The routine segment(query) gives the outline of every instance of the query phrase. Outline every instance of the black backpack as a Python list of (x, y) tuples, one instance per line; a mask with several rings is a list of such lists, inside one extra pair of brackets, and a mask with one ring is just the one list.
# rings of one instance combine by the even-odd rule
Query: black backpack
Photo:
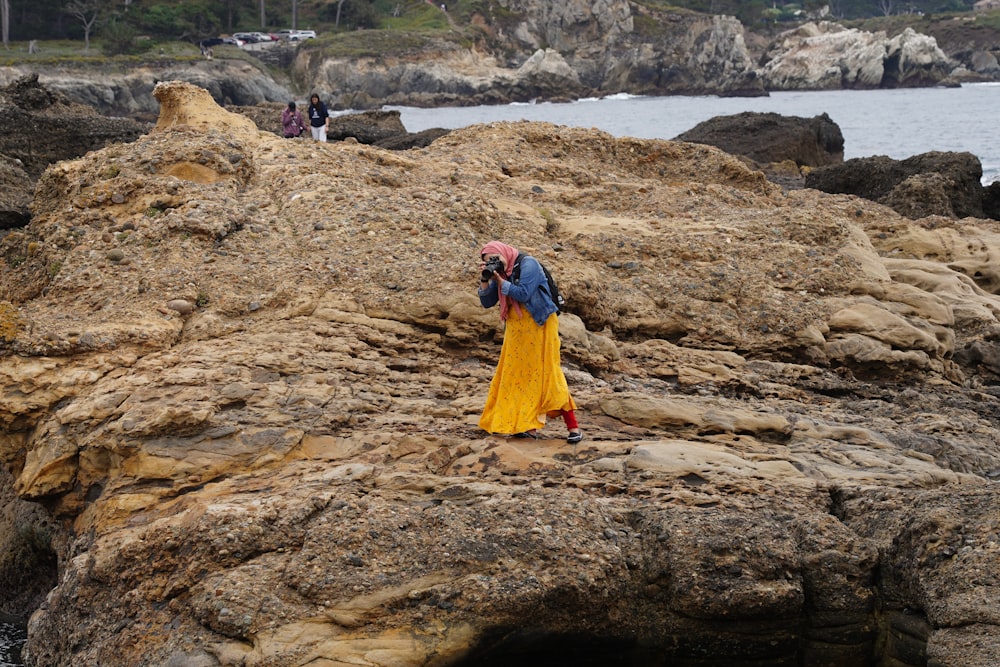
[[(565, 300), (560, 293), (556, 282), (552, 275), (545, 265), (535, 258), (541, 267), (545, 276), (547, 283), (546, 291), (555, 305), (557, 314), (562, 312)], [(521, 260), (528, 255), (518, 255), (511, 273), (511, 281), (518, 285), (519, 283)]]

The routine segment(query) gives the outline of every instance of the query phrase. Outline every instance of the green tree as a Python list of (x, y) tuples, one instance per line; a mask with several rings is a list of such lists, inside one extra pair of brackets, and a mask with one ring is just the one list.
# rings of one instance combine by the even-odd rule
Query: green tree
[(66, 6), (64, 11), (79, 20), (83, 28), (85, 45), (85, 51), (89, 51), (90, 45), (90, 35), (93, 28), (99, 18), (101, 11), (101, 0), (73, 0)]
[(109, 56), (139, 53), (148, 49), (153, 45), (147, 40), (140, 43), (135, 29), (121, 16), (116, 16), (105, 24), (104, 28), (101, 32), (102, 40), (102, 53)]
[(218, 34), (223, 28), (223, 19), (218, 11), (221, 7), (210, 2), (197, 2), (173, 3), (162, 2), (150, 4), (139, 12), (130, 14), (135, 22), (136, 28), (143, 33), (175, 39), (190, 39), (195, 41)]
[[(337, 0), (324, 6), (320, 11), (319, 18), (324, 21), (331, 21), (338, 27), (342, 26), (353, 29), (372, 29), (378, 27), (378, 15), (373, 0)], [(436, 4), (440, 4), (440, 0), (435, 0)]]

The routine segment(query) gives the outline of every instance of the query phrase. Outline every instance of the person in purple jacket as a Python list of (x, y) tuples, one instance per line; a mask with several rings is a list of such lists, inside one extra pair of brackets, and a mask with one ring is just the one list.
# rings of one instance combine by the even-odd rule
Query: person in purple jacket
[(282, 112), (281, 120), (283, 135), (286, 138), (292, 138), (299, 137), (305, 130), (305, 124), (301, 113), (297, 110), (295, 101), (290, 101), (288, 105)]

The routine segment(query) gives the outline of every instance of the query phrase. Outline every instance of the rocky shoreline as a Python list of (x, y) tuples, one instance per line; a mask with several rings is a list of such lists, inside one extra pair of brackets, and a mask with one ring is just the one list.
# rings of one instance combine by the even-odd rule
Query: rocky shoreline
[[(16, 496), (3, 504), (45, 511), (56, 584), (30, 619), (27, 665), (440, 665), (503, 664), (516, 655), (628, 656), (632, 663), (788, 664), (982, 666), (1000, 657), (997, 576), (1000, 382), (995, 261), (1000, 221), (932, 215), (913, 220), (870, 200), (807, 189), (782, 189), (740, 160), (706, 144), (613, 138), (604, 133), (535, 123), (497, 123), (454, 131), (425, 147), (399, 153), (349, 140), (324, 145), (282, 139), (217, 106), (208, 92), (180, 81), (156, 86), (162, 114), (149, 132), (46, 169), (33, 194), (31, 222), (0, 239), (0, 453)], [(500, 237), (546, 260), (569, 300), (560, 322), (565, 366), (588, 438), (574, 448), (553, 425), (529, 443), (484, 434), (474, 426), (502, 337), (495, 312), (481, 310), (475, 298), (476, 249)]]
[(304, 41), (236, 55), (221, 51), (213, 60), (182, 60), (100, 70), (71, 64), (47, 66), (16, 65), (0, 68), (0, 86), (36, 73), (45, 87), (106, 114), (151, 122), (159, 112), (152, 91), (158, 81), (183, 80), (208, 90), (219, 105), (252, 106), (264, 103), (282, 103), (318, 92), (333, 109), (375, 110), (387, 105), (427, 107), (502, 104), (540, 100), (561, 101), (623, 93), (638, 95), (767, 95), (770, 91), (862, 89), (934, 86), (1000, 80), (997, 43), (977, 33), (949, 35), (945, 44), (910, 27), (895, 35), (850, 28), (828, 20), (814, 20), (774, 35), (754, 35), (734, 18), (638, 7), (623, 0), (595, 3), (570, 0), (553, 7), (535, 0), (521, 0), (515, 24), (493, 23), (483, 17), (440, 36), (405, 35), (406, 50), (339, 55), (332, 49)]

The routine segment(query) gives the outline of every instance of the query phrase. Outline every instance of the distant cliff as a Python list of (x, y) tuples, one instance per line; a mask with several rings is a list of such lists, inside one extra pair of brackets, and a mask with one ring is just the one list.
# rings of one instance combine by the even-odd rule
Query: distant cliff
[[(750, 33), (736, 18), (693, 13), (673, 8), (655, 9), (620, 0), (549, 3), (538, 0), (501, 0), (503, 15), (491, 10), (448, 32), (430, 34), (378, 31), (340, 34), (332, 38), (250, 52), (261, 60), (227, 59), (221, 50), (212, 61), (190, 61), (122, 70), (55, 68), (39, 72), (44, 85), (110, 115), (153, 118), (159, 112), (151, 90), (159, 80), (183, 80), (207, 89), (219, 104), (247, 105), (284, 101), (318, 91), (337, 109), (372, 109), (388, 104), (423, 106), (497, 104), (538, 99), (563, 100), (625, 92), (644, 95), (701, 94), (726, 95), (764, 95), (773, 90), (815, 90), (928, 86), (1000, 78), (996, 47), (980, 35), (976, 40), (938, 31), (949, 47), (944, 50), (935, 37), (909, 28), (895, 32), (849, 28), (830, 22), (807, 23), (771, 37)], [(0, 68), (0, 85), (28, 73), (27, 67)], [(290, 84), (277, 83), (273, 73), (287, 74)]]
[(884, 33), (873, 33), (845, 28), (834, 23), (823, 22), (807, 24), (783, 34), (775, 41), (764, 57), (760, 73), (768, 90), (835, 89), (915, 87), (941, 84), (956, 70), (958, 65), (941, 50), (933, 37), (917, 34), (911, 28), (891, 39)]
[(180, 61), (161, 65), (146, 65), (125, 70), (120, 68), (108, 69), (67, 65), (39, 67), (35, 66), (0, 67), (0, 85), (7, 85), (28, 74), (37, 73), (39, 80), (50, 90), (63, 95), (71, 101), (93, 107), (105, 115), (129, 117), (144, 120), (154, 120), (159, 112), (159, 104), (153, 96), (153, 89), (158, 81), (179, 80), (191, 83), (207, 90), (219, 104), (251, 105), (271, 101), (287, 101), (292, 95), (285, 86), (277, 82), (264, 65), (244, 60), (219, 57), (213, 60)]

